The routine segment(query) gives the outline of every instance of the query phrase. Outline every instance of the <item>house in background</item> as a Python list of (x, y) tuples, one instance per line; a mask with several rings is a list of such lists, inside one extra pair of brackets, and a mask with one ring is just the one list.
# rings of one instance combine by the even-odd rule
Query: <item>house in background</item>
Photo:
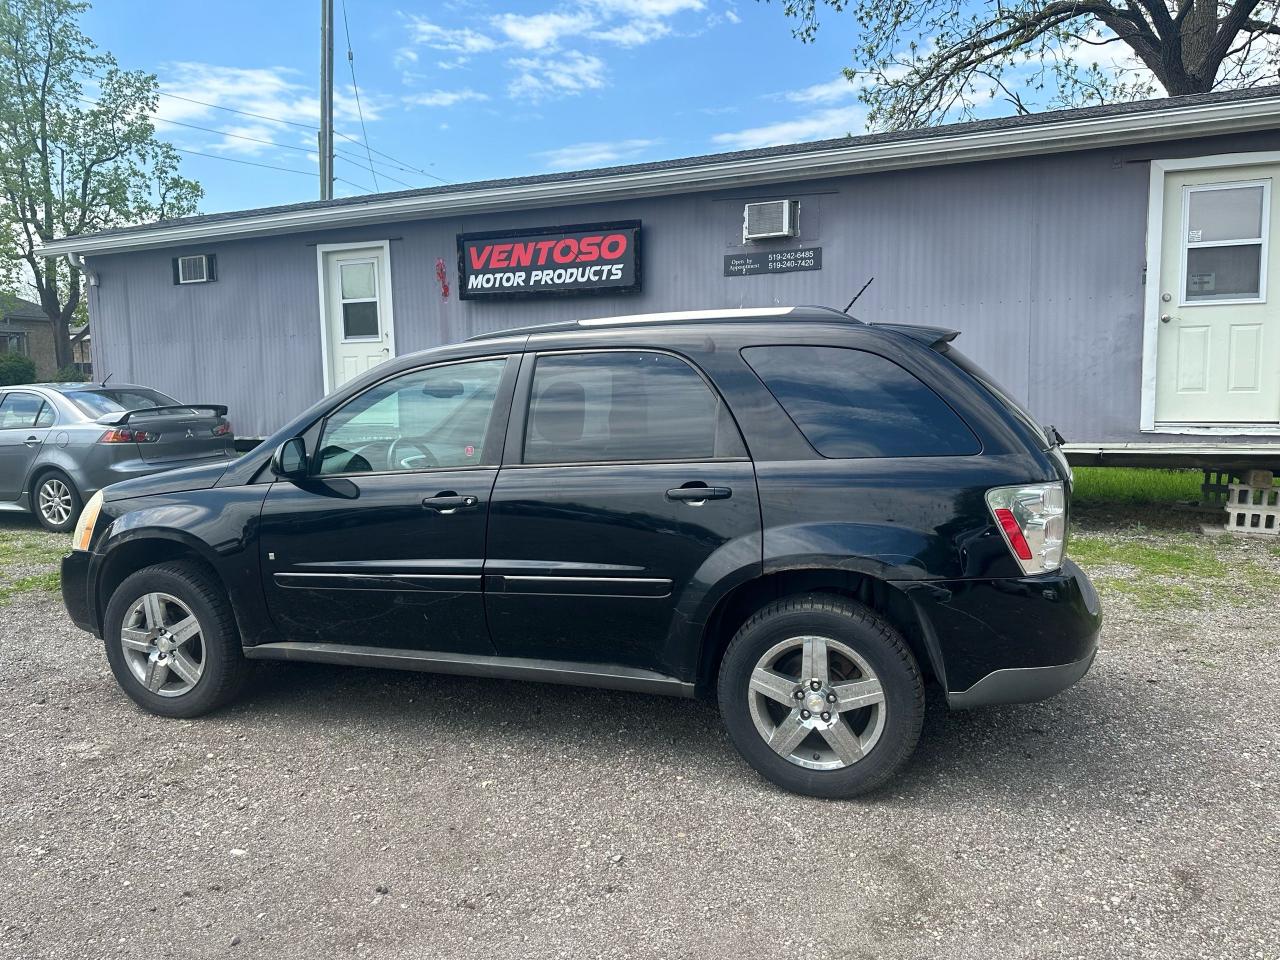
[(387, 358), (484, 332), (545, 322), (654, 311), (803, 304), (842, 306), (873, 276), (853, 312), (864, 320), (937, 325), (961, 330), (958, 345), (1071, 441), (1075, 461), (1280, 466), (1280, 224), (1274, 182), (1280, 175), (1280, 86), (1016, 117), (619, 167), (470, 183), (208, 215), (69, 238), (46, 246), (45, 256), (68, 256), (87, 270), (96, 375), (147, 384), (194, 401), (228, 403), (239, 434), (265, 436), (320, 397)]
[[(35, 382), (51, 381), (56, 378), (58, 371), (52, 323), (39, 305), (23, 298), (0, 294), (0, 354), (12, 353), (30, 358), (36, 367)], [(92, 378), (91, 340), (89, 329), (86, 325), (71, 330), (72, 365), (85, 381)]]
[(37, 304), (25, 299), (7, 296), (0, 297), (0, 354), (16, 354), (30, 358), (36, 366), (36, 381), (52, 380), (57, 371), (55, 346), (51, 323), (41, 307)]

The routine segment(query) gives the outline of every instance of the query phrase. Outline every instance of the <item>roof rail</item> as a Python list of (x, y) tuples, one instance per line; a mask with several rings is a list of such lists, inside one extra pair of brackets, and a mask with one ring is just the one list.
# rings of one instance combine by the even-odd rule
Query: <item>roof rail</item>
[(563, 321), (505, 329), (471, 336), (468, 341), (493, 339), (503, 337), (565, 331), (584, 328), (606, 328), (645, 324), (669, 324), (693, 322), (758, 322), (782, 319), (835, 320), (850, 323), (862, 322), (830, 306), (796, 306), (789, 307), (729, 308), (660, 312), (584, 319), (573, 321)]

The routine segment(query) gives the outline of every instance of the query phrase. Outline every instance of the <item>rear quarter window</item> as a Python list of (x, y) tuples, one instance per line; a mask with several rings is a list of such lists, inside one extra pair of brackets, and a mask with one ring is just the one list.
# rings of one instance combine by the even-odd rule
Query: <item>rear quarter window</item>
[(907, 370), (880, 355), (852, 348), (808, 346), (766, 346), (745, 348), (741, 354), (816, 451), (824, 457), (835, 459), (974, 455), (981, 450), (980, 442), (959, 416), (935, 392)]

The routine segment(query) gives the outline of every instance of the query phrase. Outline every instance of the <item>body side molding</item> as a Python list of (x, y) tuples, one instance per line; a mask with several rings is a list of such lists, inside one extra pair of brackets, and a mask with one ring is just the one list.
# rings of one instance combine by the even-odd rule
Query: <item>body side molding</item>
[(523, 680), (668, 695), (689, 698), (694, 697), (694, 684), (653, 671), (616, 665), (463, 654), (439, 651), (419, 651), (342, 644), (284, 641), (243, 648), (247, 659), (301, 661), (375, 667), (490, 678)]

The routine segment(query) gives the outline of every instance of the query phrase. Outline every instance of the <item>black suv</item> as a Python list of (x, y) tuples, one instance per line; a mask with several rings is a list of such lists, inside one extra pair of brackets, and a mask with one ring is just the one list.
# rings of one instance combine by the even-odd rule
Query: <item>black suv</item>
[(1087, 576), (1063, 556), (1071, 474), (1050, 430), (1045, 430), (951, 346), (953, 331), (862, 323), (823, 307), (636, 316), (564, 323), (495, 334), (389, 361), (327, 397), (242, 460), (113, 484), (88, 503), (62, 568), (63, 599), (77, 625), (100, 636), (119, 685), (143, 708), (166, 716), (195, 717), (231, 699), (253, 659), (304, 660), (563, 683), (683, 696), (716, 695), (732, 741), (758, 772), (786, 788), (819, 796), (847, 797), (886, 782), (908, 759), (920, 734), (926, 680), (937, 681), (953, 708), (1048, 697), (1079, 679), (1091, 665), (1102, 615)]

